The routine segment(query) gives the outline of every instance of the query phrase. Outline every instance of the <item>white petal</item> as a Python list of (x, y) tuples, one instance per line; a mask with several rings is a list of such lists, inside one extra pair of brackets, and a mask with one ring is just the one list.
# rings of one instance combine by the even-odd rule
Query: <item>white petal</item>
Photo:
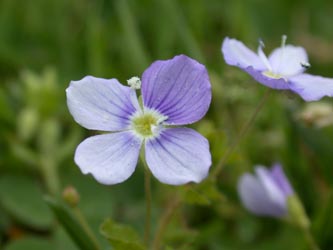
[(125, 132), (119, 132), (94, 136), (86, 139), (77, 147), (75, 154), (75, 162), (80, 167), (81, 171), (85, 174), (91, 173), (98, 182), (106, 185), (119, 183), (124, 181), (130, 177), (134, 171), (137, 163), (142, 141), (133, 135), (131, 131), (127, 131)]
[(139, 107), (138, 101), (134, 90), (128, 87), (122, 85), (115, 79), (105, 79), (88, 76), (78, 81), (72, 81), (70, 85), (66, 90), (67, 96), (67, 102), (70, 112), (76, 121), (85, 128), (103, 131), (117, 131), (127, 129), (129, 125), (129, 118)]
[(193, 130), (188, 128), (169, 128), (162, 131), (159, 137), (146, 141), (146, 159), (148, 166), (156, 178), (163, 183), (174, 185), (181, 185), (192, 181), (197, 183), (203, 180), (208, 175), (208, 171), (211, 165), (211, 156), (209, 150), (208, 140)]
[(302, 73), (306, 69), (301, 64), (308, 63), (308, 59), (306, 51), (302, 47), (298, 47), (291, 45), (287, 45), (276, 49), (270, 54), (269, 59), (271, 65), (273, 73), (281, 75), (285, 77), (290, 77)]
[(223, 42), (222, 47), (222, 52), (224, 56), (224, 58), (227, 64), (240, 67), (240, 68), (244, 69), (251, 66), (256, 70), (262, 70), (266, 69), (266, 67), (263, 63), (258, 55), (254, 52), (248, 48), (241, 42), (235, 39), (233, 39), (226, 37)]

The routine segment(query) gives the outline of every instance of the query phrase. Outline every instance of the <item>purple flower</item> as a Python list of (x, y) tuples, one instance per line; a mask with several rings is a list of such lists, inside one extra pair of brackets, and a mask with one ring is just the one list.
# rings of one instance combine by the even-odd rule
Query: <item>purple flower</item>
[(76, 122), (88, 129), (113, 132), (89, 137), (77, 147), (74, 160), (84, 174), (91, 173), (97, 181), (103, 184), (114, 184), (122, 182), (129, 178), (135, 170), (142, 144), (145, 148), (145, 158), (148, 166), (154, 176), (163, 183), (178, 185), (193, 181), (198, 183), (207, 176), (211, 163), (208, 140), (190, 128), (178, 127), (180, 126), (193, 123), (201, 119), (208, 110), (211, 100), (211, 88), (207, 72), (204, 66), (184, 55), (179, 55), (170, 60), (156, 61), (143, 73), (141, 90), (142, 98), (142, 105), (138, 100), (135, 90), (140, 88), (141, 82), (137, 76), (127, 81), (131, 87), (124, 86), (115, 79), (104, 79), (88, 76), (79, 81), (72, 81), (67, 90), (67, 103), (70, 111)]
[(256, 174), (255, 176), (247, 173), (240, 177), (238, 184), (238, 192), (245, 207), (254, 214), (263, 216), (284, 217), (288, 216), (288, 199), (294, 196), (294, 192), (287, 178), (286, 177), (280, 164), (276, 164), (269, 170), (261, 166), (257, 166), (255, 170)]
[(225, 38), (222, 45), (222, 53), (227, 64), (236, 66), (247, 72), (249, 74), (257, 81), (262, 84), (274, 89), (281, 89), (290, 90), (298, 94), (306, 101), (313, 101), (318, 100), (325, 96), (333, 96), (333, 79), (303, 73), (310, 66), (306, 52), (303, 48), (285, 44), (286, 40), (286, 36), (282, 36), (282, 46), (274, 50), (267, 58), (263, 51), (264, 44), (260, 42), (257, 54), (249, 49), (241, 42), (235, 39)]

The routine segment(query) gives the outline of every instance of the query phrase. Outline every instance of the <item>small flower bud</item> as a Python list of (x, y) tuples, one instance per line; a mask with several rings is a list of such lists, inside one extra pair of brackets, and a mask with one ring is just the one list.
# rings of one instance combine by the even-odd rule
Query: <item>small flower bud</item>
[(254, 175), (246, 173), (240, 178), (238, 185), (238, 189), (241, 200), (246, 208), (253, 213), (260, 216), (269, 216), (279, 218), (289, 218), (289, 213), (287, 201), (289, 197), (295, 196), (294, 192), (287, 178), (284, 173), (281, 164), (274, 164), (271, 169), (267, 169), (261, 166), (256, 166), (256, 174)]
[(69, 186), (65, 188), (63, 192), (63, 198), (68, 205), (72, 207), (76, 207), (78, 205), (80, 198), (79, 194), (76, 189), (72, 186)]

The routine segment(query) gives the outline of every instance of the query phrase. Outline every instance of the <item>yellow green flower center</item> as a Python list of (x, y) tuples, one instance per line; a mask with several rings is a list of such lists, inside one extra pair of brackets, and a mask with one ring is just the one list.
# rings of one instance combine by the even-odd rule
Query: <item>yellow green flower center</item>
[(269, 71), (264, 71), (266, 72), (262, 72), (262, 74), (270, 78), (277, 79), (283, 78), (283, 76), (279, 74), (277, 74), (273, 72)]
[(133, 116), (131, 120), (131, 126), (135, 133), (139, 136), (143, 138), (151, 138), (157, 135), (159, 130), (159, 127), (162, 122), (168, 118), (164, 116), (155, 111), (147, 111), (143, 113), (139, 113)]

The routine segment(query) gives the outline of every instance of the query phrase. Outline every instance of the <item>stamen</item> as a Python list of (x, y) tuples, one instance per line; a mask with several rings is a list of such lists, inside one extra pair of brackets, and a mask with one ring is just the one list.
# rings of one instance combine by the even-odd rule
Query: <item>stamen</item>
[(145, 109), (143, 113), (139, 112), (135, 113), (131, 118), (131, 125), (130, 127), (133, 131), (135, 135), (142, 139), (148, 139), (156, 137), (160, 132), (163, 127), (163, 122), (168, 119), (168, 117), (163, 115), (158, 112), (154, 110)]
[(260, 38), (259, 41), (258, 54), (260, 58), (268, 70), (268, 71), (272, 71), (272, 68), (270, 64), (268, 59), (263, 51), (264, 46), (265, 47), (264, 43)]
[(141, 88), (141, 81), (139, 77), (135, 76), (133, 77), (128, 80), (127, 81), (128, 85), (133, 89), (137, 90)]
[(286, 35), (282, 35), (281, 44), (281, 48), (285, 48), (286, 40), (287, 40), (287, 36)]

